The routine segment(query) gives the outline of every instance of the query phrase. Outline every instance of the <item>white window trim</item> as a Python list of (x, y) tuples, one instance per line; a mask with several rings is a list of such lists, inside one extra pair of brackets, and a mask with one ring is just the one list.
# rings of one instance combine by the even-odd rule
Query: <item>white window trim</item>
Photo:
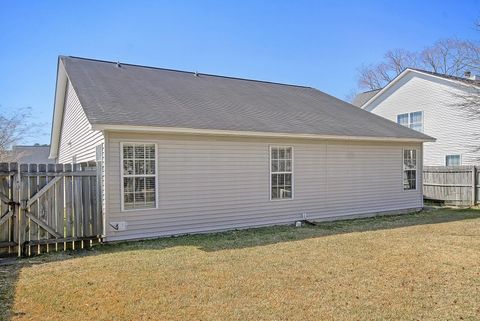
[(405, 125), (401, 125), (403, 126), (411, 129), (410, 126), (412, 124), (410, 121), (410, 114), (414, 113), (419, 112), (422, 114), (422, 120), (421, 125), (422, 123), (422, 129), (421, 133), (424, 133), (425, 129), (424, 124), (425, 115), (423, 110), (417, 110), (419, 111), (410, 112), (406, 112), (399, 114), (396, 115), (396, 120), (397, 124), (401, 124), (398, 121), (398, 117), (401, 115), (407, 115), (407, 119), (408, 121), (406, 127)]
[(450, 156), (459, 156), (459, 163), (461, 163), (457, 166), (462, 166), (462, 155), (460, 154), (447, 154), (449, 155), (445, 155), (445, 166), (447, 166), (447, 157)]
[[(418, 149), (414, 148), (406, 148), (402, 149), (402, 157), (401, 155), (402, 165), (401, 169), (402, 171), (402, 182), (401, 187), (402, 185), (402, 190), (405, 192), (417, 191), (418, 189), (418, 172), (419, 154)], [(415, 150), (416, 154), (416, 160), (415, 167), (416, 174), (415, 181), (415, 189), (405, 189), (404, 187), (405, 175), (404, 164), (404, 160), (405, 150)]]
[[(120, 143), (120, 175), (121, 179), (120, 183), (121, 203), (121, 212), (145, 211), (158, 209), (158, 191), (159, 187), (158, 180), (158, 147), (156, 142), (150, 141), (125, 141)], [(124, 144), (155, 144), (155, 176), (154, 174), (155, 180), (155, 207), (147, 208), (125, 209), (124, 204), (124, 175), (123, 168), (124, 164), (123, 153), (123, 148)], [(144, 177), (146, 176), (140, 175)]]
[[(293, 200), (295, 195), (294, 164), (294, 147), (289, 145), (269, 145), (269, 158), (268, 156), (269, 162), (268, 161), (269, 171), (269, 191), (270, 201), (276, 202), (279, 201), (286, 201)], [(291, 165), (291, 172), (292, 178), (291, 176), (292, 186), (292, 197), (290, 198), (282, 198), (272, 199), (272, 163), (271, 165), (272, 159), (272, 148), (291, 148), (292, 151), (291, 156), (292, 154)]]

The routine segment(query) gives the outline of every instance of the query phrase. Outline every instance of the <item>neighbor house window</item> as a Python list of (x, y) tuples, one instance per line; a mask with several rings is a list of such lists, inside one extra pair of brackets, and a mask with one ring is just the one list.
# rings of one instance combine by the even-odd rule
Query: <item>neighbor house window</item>
[(123, 203), (123, 209), (127, 210), (132, 209), (156, 208), (156, 145), (151, 143), (122, 143), (122, 171), (123, 187), (122, 191)]
[(397, 115), (397, 123), (406, 127), (408, 127), (417, 131), (422, 132), (423, 132), (423, 112), (420, 111), (416, 112), (408, 113)]
[(271, 187), (271, 200), (282, 199), (291, 199), (293, 192), (293, 151), (292, 147), (275, 147), (273, 145), (270, 149)]
[(403, 152), (403, 180), (404, 190), (415, 190), (417, 185), (417, 154), (416, 150), (405, 149)]
[(446, 158), (446, 166), (460, 166), (461, 164), (461, 160), (460, 155), (447, 155)]
[(407, 113), (405, 114), (403, 114), (397, 115), (397, 123), (404, 126), (408, 127), (409, 121), (409, 114)]

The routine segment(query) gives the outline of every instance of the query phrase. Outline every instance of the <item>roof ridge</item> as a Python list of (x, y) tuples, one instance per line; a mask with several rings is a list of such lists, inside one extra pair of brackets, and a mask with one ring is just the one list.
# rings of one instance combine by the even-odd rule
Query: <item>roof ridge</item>
[[(310, 89), (315, 89), (309, 86), (292, 84), (276, 82), (271, 81), (254, 79), (222, 75), (205, 73), (175, 69), (159, 67), (144, 65), (121, 62), (118, 62), (122, 65), (151, 69), (175, 72), (184, 73), (195, 75), (195, 74), (200, 75), (222, 78), (238, 80), (256, 82), (270, 84), (295, 87)], [(69, 58), (85, 60), (97, 62), (106, 63), (116, 64), (117, 62), (105, 60), (90, 58), (74, 56), (70, 56), (60, 55), (59, 57), (60, 59), (65, 58)]]

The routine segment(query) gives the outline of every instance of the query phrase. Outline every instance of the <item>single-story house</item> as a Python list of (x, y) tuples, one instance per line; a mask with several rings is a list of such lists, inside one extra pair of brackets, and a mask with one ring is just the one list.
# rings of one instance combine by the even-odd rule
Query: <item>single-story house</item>
[(415, 210), (422, 208), (422, 144), (433, 138), (385, 119), (310, 87), (292, 85), (72, 57), (59, 56), (50, 157), (61, 163), (103, 160), (105, 241), (152, 237), (291, 223), (303, 219), (316, 220)]
[(424, 146), (424, 154), (423, 161), (425, 166), (445, 166), (478, 165), (480, 161), (479, 138), (480, 118), (473, 115), (462, 107), (469, 98), (480, 93), (480, 77), (469, 72), (463, 77), (457, 77), (419, 69), (408, 68), (387, 84), (384, 88), (359, 94), (354, 100), (353, 104), (363, 109), (436, 138), (436, 142), (427, 142)]
[(0, 162), (16, 162), (20, 164), (52, 164), (56, 162), (49, 158), (50, 145), (41, 145), (37, 144), (35, 145), (14, 145), (11, 150), (6, 151), (0, 155)]

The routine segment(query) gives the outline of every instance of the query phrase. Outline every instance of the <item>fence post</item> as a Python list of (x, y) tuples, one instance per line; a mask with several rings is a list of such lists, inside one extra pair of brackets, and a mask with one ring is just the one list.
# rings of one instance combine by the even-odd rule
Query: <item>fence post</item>
[[(103, 175), (104, 167), (104, 150), (105, 146), (103, 142), (102, 144), (96, 146), (96, 214), (95, 225), (96, 227), (95, 232), (97, 236), (99, 241), (105, 234), (105, 226), (104, 199), (104, 185), (105, 183)], [(120, 183), (123, 184), (123, 182)]]
[(28, 164), (19, 164), (18, 169), (19, 195), (19, 201), (20, 203), (18, 215), (18, 255), (21, 256), (24, 254), (24, 249), (23, 247), (26, 240), (27, 219), (25, 213), (27, 209), (26, 205), (28, 198), (29, 177), (24, 173), (28, 173)]
[(14, 178), (15, 187), (16, 193), (15, 191), (16, 196), (15, 199), (17, 203), (15, 207), (16, 209), (16, 231), (17, 229), (16, 236), (17, 247), (18, 253), (18, 257), (22, 257), (22, 242), (23, 244), (22, 235), (22, 207), (21, 196), (22, 198), (21, 192), (22, 190), (21, 165), (18, 165), (17, 171)]
[(476, 205), (476, 188), (477, 184), (476, 179), (476, 166), (472, 166), (472, 198), (471, 205), (474, 206)]
[[(11, 200), (13, 201), (13, 205), (11, 207), (13, 214), (11, 222), (11, 229), (12, 227), (11, 235), (11, 239), (14, 243), (18, 241), (18, 237), (17, 220), (19, 213), (19, 198), (18, 200), (19, 195), (18, 190), (19, 184), (17, 180), (18, 168), (18, 163), (9, 163), (10, 179), (10, 190)], [(17, 242), (17, 252), (19, 245)]]

